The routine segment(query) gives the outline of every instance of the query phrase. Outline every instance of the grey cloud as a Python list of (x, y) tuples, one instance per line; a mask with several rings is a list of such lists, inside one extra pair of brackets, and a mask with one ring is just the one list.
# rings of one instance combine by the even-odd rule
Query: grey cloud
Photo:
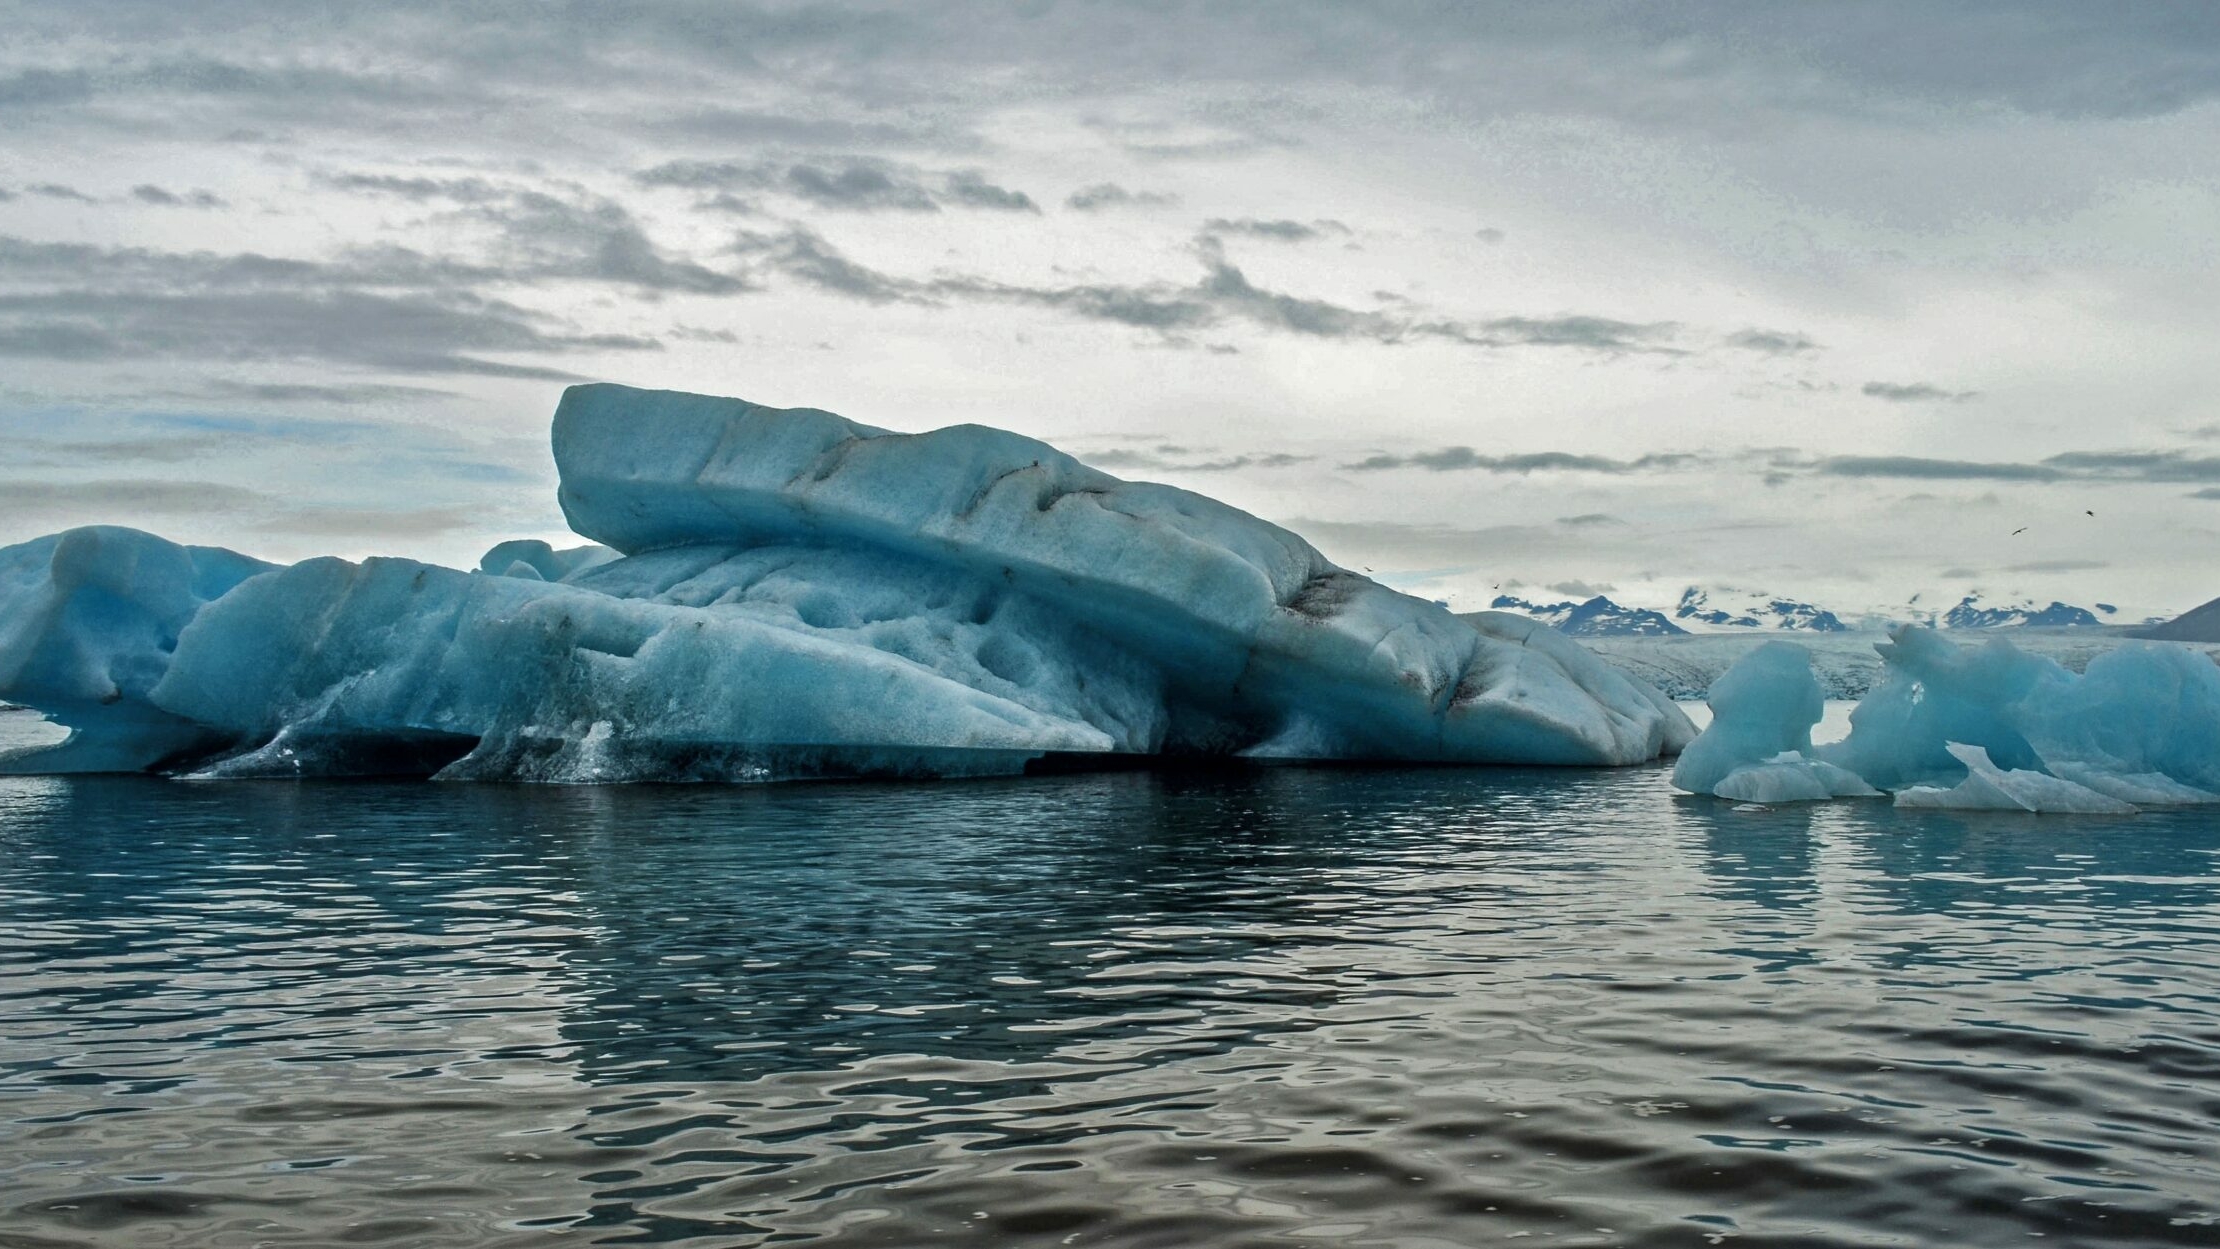
[(772, 180), (771, 168), (765, 164), (686, 159), (669, 161), (635, 172), (632, 176), (634, 182), (646, 186), (698, 189), (724, 189), (736, 186), (759, 187), (768, 185)]
[(1608, 353), (1647, 352), (1665, 354), (1684, 354), (1662, 342), (1679, 327), (1671, 323), (1635, 323), (1595, 316), (1573, 315), (1550, 318), (1505, 317), (1481, 322), (1473, 328), (1452, 321), (1412, 326), (1414, 333), (1429, 333), (1483, 346), (1546, 346), (1579, 348)]
[(322, 174), (318, 180), (337, 189), (390, 195), (418, 202), (445, 200), (468, 204), (480, 203), (501, 197), (506, 192), (481, 177), (447, 178), (354, 172)]
[(430, 257), (406, 248), (389, 246), (353, 249), (334, 261), (299, 260), (252, 253), (164, 252), (146, 248), (106, 248), (83, 244), (38, 242), (0, 235), (0, 281), (166, 288), (184, 287), (233, 289), (259, 287), (319, 290), (346, 287), (390, 287), (453, 288), (502, 278), (500, 270)]
[(825, 207), (859, 211), (934, 212), (941, 205), (916, 173), (882, 161), (864, 160), (831, 163), (674, 160), (637, 172), (633, 179), (643, 186), (725, 191), (748, 190), (786, 194)]
[(220, 379), (204, 383), (196, 393), (209, 397), (281, 404), (316, 404), (344, 406), (391, 402), (411, 402), (429, 398), (452, 397), (453, 392), (427, 387), (368, 383), (343, 385), (269, 382), (254, 383)]
[(317, 291), (362, 287), (461, 290), (489, 283), (528, 283), (554, 279), (604, 282), (653, 292), (729, 295), (750, 289), (745, 279), (665, 254), (621, 204), (580, 192), (565, 196), (542, 190), (488, 189), (484, 184), (365, 178), (378, 190), (412, 196), (462, 198), (471, 205), (463, 211), (495, 228), (500, 238), (500, 264), (470, 263), (389, 245), (354, 248), (327, 262), (255, 254), (176, 253), (43, 242), (0, 236), (0, 280), (31, 280), (79, 284), (91, 281), (226, 288), (278, 286)]
[[(1316, 88), (1395, 93), (1451, 117), (1486, 118), (1517, 111), (1605, 116), (1636, 127), (1699, 126), (1727, 134), (1802, 116), (1887, 115), (1897, 100), (1974, 114), (2019, 112), (2074, 117), (2135, 117), (2179, 111), (2220, 94), (2220, 17), (2201, 5), (2091, 6), (2066, 0), (1933, 4), (1636, 6), (1585, 0), (1549, 5), (1212, 5), (1132, 11), (1115, 5), (1050, 5), (1015, 23), (997, 5), (817, 5), (804, 10), (685, 1), (626, 9), (489, 0), (465, 9), (400, 1), (357, 11), (322, 10), (315, 30), (268, 23), (266, 10), (239, 3), (166, 4), (143, 2), (35, 6), (10, 33), (46, 58), (0, 79), (0, 105), (79, 121), (92, 110), (181, 100), (371, 128), (388, 120), (338, 106), (375, 99), (474, 115), (557, 106), (578, 83), (619, 82), (654, 99), (618, 119), (655, 133), (731, 131), (742, 141), (814, 141), (771, 114), (701, 109), (703, 97), (793, 84), (874, 116), (959, 98), (958, 84), (1000, 83), (1009, 95), (1101, 98), (1170, 81), (1240, 87), (1279, 106)], [(1238, 154), (1275, 139), (1243, 119), (1275, 112), (1254, 106), (1208, 118), (1218, 133), (1133, 135), (1127, 149), (1160, 157)], [(360, 63), (405, 63), (417, 72), (383, 78), (330, 68), (342, 48)], [(95, 37), (124, 52), (94, 60), (76, 49)], [(168, 54), (199, 41), (233, 60)]]
[(2049, 457), (2043, 464), (2094, 478), (2119, 478), (2155, 482), (2198, 483), (2220, 483), (2220, 457), (2192, 455), (2181, 451), (2117, 451), (2113, 452), (2072, 452)]
[(1579, 599), (1585, 599), (1614, 592), (1616, 586), (1609, 583), (1594, 583), (1578, 580), (1566, 580), (1552, 583), (1544, 587), (1556, 593)]
[(1579, 527), (1606, 526), (1621, 526), (1627, 522), (1605, 513), (1588, 513), (1578, 515), (1558, 518), (1557, 523), (1561, 525)]
[(407, 372), (574, 381), (568, 372), (541, 366), (502, 363), (466, 353), (546, 353), (582, 349), (653, 350), (654, 341), (621, 335), (566, 334), (542, 328), (538, 317), (512, 305), (470, 296), (264, 290), (174, 294), (75, 292), (0, 295), (0, 355), (88, 362), (161, 357), (194, 361), (319, 360)]
[(216, 452), (233, 440), (232, 436), (213, 432), (123, 437), (107, 440), (80, 440), (20, 444), (25, 454), (49, 458), (43, 462), (125, 463), (134, 462), (173, 463), (199, 458)]
[(80, 102), (91, 94), (93, 82), (91, 75), (82, 69), (57, 70), (45, 68), (31, 68), (0, 78), (0, 108), (21, 109)]
[(1145, 191), (1130, 190), (1116, 183), (1104, 182), (1090, 185), (1070, 194), (1065, 201), (1065, 207), (1076, 211), (1091, 212), (1122, 206), (1163, 207), (1176, 206), (1180, 201), (1176, 195)]
[(733, 108), (700, 108), (658, 118), (651, 127), (664, 132), (736, 144), (775, 144), (806, 148), (868, 148), (917, 147), (967, 149), (979, 146), (978, 138), (967, 131), (939, 129), (887, 122), (799, 116)]
[(512, 253), (512, 274), (612, 282), (660, 292), (727, 295), (750, 289), (744, 279), (666, 255), (648, 239), (640, 225), (622, 205), (606, 199), (565, 199), (540, 191), (527, 191), (475, 210), (500, 228)]
[(2193, 492), (2188, 497), (2203, 500), (2220, 500), (2220, 487), (2206, 487)]
[(2067, 452), (2033, 462), (1968, 461), (1905, 456), (1839, 456), (1808, 462), (1776, 457), (1770, 467), (1779, 472), (1809, 471), (1829, 476), (1929, 480), (1981, 480), (2041, 483), (2067, 481), (2091, 482), (2197, 483), (2220, 482), (2220, 457), (2195, 455), (2177, 450), (2155, 451)]
[[(1571, 471), (1620, 474), (1682, 467), (1697, 460), (1693, 455), (1681, 453), (1645, 455), (1632, 460), (1554, 451), (1497, 456), (1483, 454), (1470, 447), (1456, 446), (1404, 456), (1381, 454), (1341, 466), (1347, 470), (1368, 471), (1419, 468), (1437, 472), (1464, 471), (1523, 474), (1546, 471)], [(1560, 523), (1570, 524), (1600, 523), (1595, 519), (1580, 516)]]
[(911, 177), (871, 165), (851, 164), (837, 169), (799, 163), (785, 169), (782, 189), (822, 206), (862, 210), (937, 211), (939, 206), (933, 194)]
[(497, 265), (471, 265), (429, 258), (395, 246), (361, 249), (348, 254), (349, 279), (382, 270), (386, 281), (409, 286), (438, 282), (529, 282), (553, 279), (605, 282), (657, 293), (731, 295), (751, 289), (745, 279), (667, 254), (648, 238), (642, 226), (622, 204), (569, 185), (537, 188), (498, 185), (478, 177), (438, 178), (353, 172), (322, 175), (322, 180), (336, 188), (397, 196), (416, 202), (447, 201), (461, 206), (460, 211), (492, 226), (500, 235), (502, 254)]
[(33, 480), (8, 481), (0, 491), (0, 516), (15, 518), (71, 518), (89, 515), (112, 515), (127, 512), (184, 515), (222, 514), (274, 504), (273, 496), (236, 486), (212, 482), (157, 479), (101, 479), (76, 482)]
[(1214, 459), (1177, 458), (1184, 448), (1162, 447), (1155, 453), (1126, 449), (1115, 449), (1083, 457), (1087, 463), (1104, 470), (1125, 470), (1206, 473), (1225, 472), (1251, 468), (1283, 468), (1310, 462), (1316, 457), (1284, 453), (1244, 454)]
[(1746, 329), (1727, 336), (1725, 343), (1731, 347), (1771, 355), (1796, 355), (1819, 350), (1819, 344), (1805, 335), (1791, 332), (1754, 329)]
[(2067, 475), (2057, 468), (2038, 464), (1963, 461), (1905, 456), (1844, 456), (1819, 460), (1812, 468), (1822, 475), (1857, 478), (1898, 478), (1928, 480), (1983, 480), (2029, 482), (2051, 482), (2063, 479)]
[(1320, 219), (1308, 223), (1287, 219), (1264, 220), (1249, 218), (1236, 219), (1212, 218), (1204, 223), (1203, 232), (1207, 234), (1236, 235), (1290, 242), (1313, 240), (1331, 234), (1347, 236), (1353, 232), (1346, 224), (1331, 219)]
[(2006, 566), (2004, 571), (2014, 573), (2054, 573), (2101, 570), (2112, 566), (2111, 561), (2064, 559), (2034, 561)]
[(485, 522), (485, 508), (478, 505), (453, 505), (401, 509), (353, 507), (291, 507), (257, 521), (252, 529), (265, 534), (336, 539), (422, 539), (480, 526)]
[(945, 181), (945, 193), (951, 199), (971, 207), (1002, 211), (1012, 211), (1039, 214), (1040, 208), (1027, 194), (989, 183), (978, 172), (964, 171), (950, 174)]
[(1482, 242), (1492, 246), (1503, 242), (1507, 237), (1506, 231), (1492, 227), (1484, 227), (1474, 230), (1474, 236)]
[(180, 193), (152, 184), (141, 184), (132, 188), (131, 196), (140, 202), (156, 206), (177, 207), (216, 208), (226, 206), (226, 201), (206, 190), (194, 190)]
[(855, 211), (937, 212), (945, 205), (976, 209), (1038, 213), (1040, 207), (1025, 193), (992, 183), (978, 170), (961, 170), (938, 174), (877, 158), (850, 157), (803, 161), (672, 160), (639, 171), (632, 176), (639, 185), (725, 192), (746, 191), (792, 196), (819, 207)]
[(935, 292), (1049, 308), (1087, 319), (1121, 324), (1169, 335), (1218, 323), (1220, 311), (1187, 289), (1171, 287), (1125, 287), (1109, 285), (1077, 285), (1061, 287), (1032, 287), (988, 282), (976, 279), (944, 279), (931, 285)]
[(699, 211), (748, 216), (758, 215), (760, 211), (756, 203), (729, 192), (720, 192), (714, 195), (696, 202), (695, 207)]
[(889, 275), (853, 262), (819, 236), (803, 227), (794, 227), (779, 236), (746, 230), (737, 235), (731, 249), (738, 254), (757, 257), (787, 276), (826, 291), (875, 304), (932, 302), (931, 285)]
[(1979, 392), (1971, 391), (1952, 391), (1925, 383), (1901, 384), (1873, 381), (1861, 386), (1861, 394), (1891, 402), (1965, 402), (1977, 397)]
[(730, 330), (681, 325), (674, 327), (667, 332), (667, 337), (687, 341), (710, 342), (732, 344), (740, 342), (739, 335)]
[[(294, 123), (389, 126), (395, 113), (436, 111), (485, 98), (464, 79), (429, 72), (419, 59), (408, 73), (366, 74), (301, 59), (298, 45), (263, 48), (267, 59), (231, 59), (192, 52), (148, 57), (112, 56), (95, 65), (33, 68), (0, 81), (0, 108), (37, 112), (78, 124), (104, 124), (134, 130), (161, 126), (177, 114), (169, 105), (191, 99), (247, 115)], [(126, 32), (118, 25), (100, 32), (111, 44)], [(122, 14), (110, 13), (111, 20), (126, 20)]]
[(52, 183), (41, 183), (31, 185), (25, 188), (26, 193), (46, 198), (65, 200), (90, 204), (97, 202), (93, 197), (67, 185)]
[(854, 263), (816, 233), (795, 225), (779, 236), (743, 231), (734, 244), (735, 252), (763, 257), (774, 269), (818, 288), (875, 303), (970, 301), (1004, 302), (1051, 308), (1089, 319), (1108, 321), (1173, 335), (1235, 320), (1309, 337), (1396, 344), (1433, 338), (1480, 347), (1540, 346), (1581, 348), (1605, 352), (1673, 350), (1654, 341), (1675, 328), (1666, 324), (1642, 325), (1597, 317), (1501, 318), (1474, 323), (1443, 319), (1417, 320), (1259, 288), (1209, 245), (1198, 250), (1207, 272), (1194, 284), (1030, 286), (967, 276), (944, 276), (923, 280), (898, 277)]
[(1209, 259), (1209, 272), (1199, 287), (1200, 293), (1226, 310), (1258, 324), (1306, 335), (1329, 338), (1364, 338), (1391, 342), (1403, 335), (1406, 327), (1381, 313), (1349, 309), (1322, 300), (1302, 298), (1258, 288), (1249, 281), (1241, 270), (1219, 259)]

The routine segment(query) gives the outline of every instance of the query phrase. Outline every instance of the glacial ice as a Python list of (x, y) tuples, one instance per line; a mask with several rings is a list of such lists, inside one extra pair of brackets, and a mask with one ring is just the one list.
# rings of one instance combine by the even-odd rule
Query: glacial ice
[(2035, 813), (2130, 814), (2138, 810), (2133, 804), (2059, 777), (2028, 769), (2000, 770), (1982, 747), (1959, 743), (1947, 743), (1947, 752), (1963, 764), (1968, 776), (1954, 787), (1914, 786), (1897, 791), (1894, 802), (1901, 807), (1964, 810), (2018, 810)]
[(1713, 689), (1714, 724), (1682, 754), (1674, 777), (1677, 788), (1745, 801), (1765, 784), (1825, 788), (1825, 781), (1800, 782), (1791, 773), (1806, 766), (1895, 793), (1898, 806), (2048, 812), (2123, 813), (2145, 806), (2220, 803), (2220, 666), (2196, 650), (2153, 643), (2127, 643), (2092, 660), (2082, 675), (1997, 637), (1977, 647), (1956, 644), (1928, 628), (1907, 626), (1878, 647), (1887, 674), (1851, 714), (1852, 731), (1845, 740), (1812, 751), (1807, 728), (1818, 716), (1817, 690), (1793, 643), (1771, 642), (1740, 660)]
[(1196, 493), (1110, 477), (1034, 440), (974, 425), (901, 436), (818, 411), (608, 385), (567, 391), (553, 428), (562, 506), (575, 532), (600, 544), (561, 551), (539, 540), (501, 543), (471, 573), (399, 559), (313, 559), (283, 569), (126, 530), (81, 530), (0, 551), (0, 698), (39, 708), (77, 731), (63, 748), (0, 762), (5, 770), (185, 770), (205, 777), (410, 772), (464, 778), (564, 781), (1009, 773), (1048, 753), (1629, 765), (1681, 748), (1694, 730), (1668, 699), (1534, 621), (1493, 613), (1469, 621), (1334, 566), (1295, 535)]
[(1713, 687), (1708, 701), (1714, 714), (1710, 727), (1679, 756), (1672, 783), (1683, 790), (1766, 804), (1879, 794), (1856, 774), (1816, 758), (1810, 732), (1824, 714), (1824, 700), (1806, 649), (1787, 642), (1770, 640), (1743, 657)]
[(60, 773), (142, 770), (216, 743), (208, 728), (157, 706), (149, 696), (166, 669), (183, 629), (205, 605), (271, 565), (219, 548), (181, 546), (129, 528), (83, 527), (0, 550), (0, 701), (34, 707), (73, 732), (67, 740), (0, 763), (0, 769)]

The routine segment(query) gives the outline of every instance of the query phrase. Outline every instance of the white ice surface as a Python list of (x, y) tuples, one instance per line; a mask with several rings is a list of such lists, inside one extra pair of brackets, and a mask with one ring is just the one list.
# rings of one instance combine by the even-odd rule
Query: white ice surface
[(2023, 811), (2032, 813), (2131, 814), (2138, 810), (2134, 805), (2063, 778), (2031, 770), (2000, 770), (1981, 747), (1949, 742), (1946, 750), (1967, 768), (1967, 777), (1952, 788), (1916, 786), (1897, 791), (1894, 802), (1901, 807), (1959, 810)]

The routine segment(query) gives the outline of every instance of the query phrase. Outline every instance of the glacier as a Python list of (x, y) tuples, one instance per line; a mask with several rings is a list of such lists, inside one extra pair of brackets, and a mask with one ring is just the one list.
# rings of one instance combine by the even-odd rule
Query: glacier
[[(1713, 722), (1679, 759), (1673, 781), (1683, 791), (1748, 801), (1793, 801), (1848, 796), (1836, 782), (1856, 784), (1848, 793), (1890, 791), (1899, 807), (2118, 814), (2148, 806), (2220, 803), (2220, 665), (2196, 649), (2153, 642), (2128, 642), (2093, 658), (2081, 674), (1997, 637), (1979, 646), (1959, 645), (1926, 626), (1905, 626), (1877, 647), (1886, 675), (1851, 713), (1851, 732), (1842, 741), (1812, 750), (1807, 730), (1819, 717), (1819, 691), (1801, 646), (1774, 641), (1744, 656), (1712, 687)], [(1746, 797), (1766, 785), (1773, 798)]]
[(586, 546), (505, 541), (466, 571), (395, 558), (311, 559), (284, 567), (118, 528), (76, 530), (0, 551), (0, 699), (36, 708), (73, 731), (67, 742), (0, 760), (0, 771), (153, 771), (210, 778), (405, 773), (480, 780), (595, 781), (1011, 774), (1046, 756), (1170, 756), (1626, 766), (1680, 750), (1696, 732), (1670, 700), (1536, 621), (1496, 612), (1465, 619), (1335, 566), (1296, 535), (1201, 494), (1110, 477), (1035, 439), (976, 425), (902, 435), (813, 409), (778, 409), (731, 399), (592, 383), (565, 392), (551, 432), (563, 514)]

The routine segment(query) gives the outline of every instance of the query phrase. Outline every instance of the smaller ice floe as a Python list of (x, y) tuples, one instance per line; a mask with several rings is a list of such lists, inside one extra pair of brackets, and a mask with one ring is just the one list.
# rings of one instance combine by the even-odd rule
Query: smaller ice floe
[(1777, 640), (1758, 647), (1738, 661), (1713, 687), (1709, 702), (1714, 714), (1711, 726), (1681, 756), (1672, 779), (1676, 788), (1749, 803), (1779, 803), (1876, 796), (1880, 793), (1853, 772), (1815, 757), (1810, 732), (1823, 716), (1824, 701), (1806, 649)]
[(1894, 795), (1898, 807), (1931, 809), (2017, 811), (2036, 813), (2132, 814), (2139, 810), (2135, 805), (2064, 778), (2026, 769), (2000, 770), (1982, 747), (1948, 742), (1947, 751), (1967, 767), (1967, 778), (1951, 789), (1915, 785)]
[(9, 701), (36, 708), (71, 732), (66, 740), (0, 757), (0, 772), (82, 773), (142, 770), (206, 747), (219, 737), (209, 729), (152, 704), (149, 693), (162, 677), (186, 625), (210, 602), (271, 565), (224, 549), (174, 544), (134, 529), (92, 525), (0, 550), (0, 687)]
[(1822, 706), (1805, 651), (1792, 643), (1770, 642), (1736, 664), (1713, 688), (1714, 724), (1682, 754), (1673, 782), (1682, 789), (1743, 801), (1789, 801), (1887, 790), (1905, 807), (2122, 814), (2147, 806), (2220, 803), (2220, 666), (2190, 649), (2135, 642), (2096, 658), (2081, 675), (1997, 638), (1980, 647), (1961, 646), (1926, 628), (1906, 627), (1877, 647), (1889, 674), (1854, 710), (1848, 739), (1814, 750), (1808, 736)]

